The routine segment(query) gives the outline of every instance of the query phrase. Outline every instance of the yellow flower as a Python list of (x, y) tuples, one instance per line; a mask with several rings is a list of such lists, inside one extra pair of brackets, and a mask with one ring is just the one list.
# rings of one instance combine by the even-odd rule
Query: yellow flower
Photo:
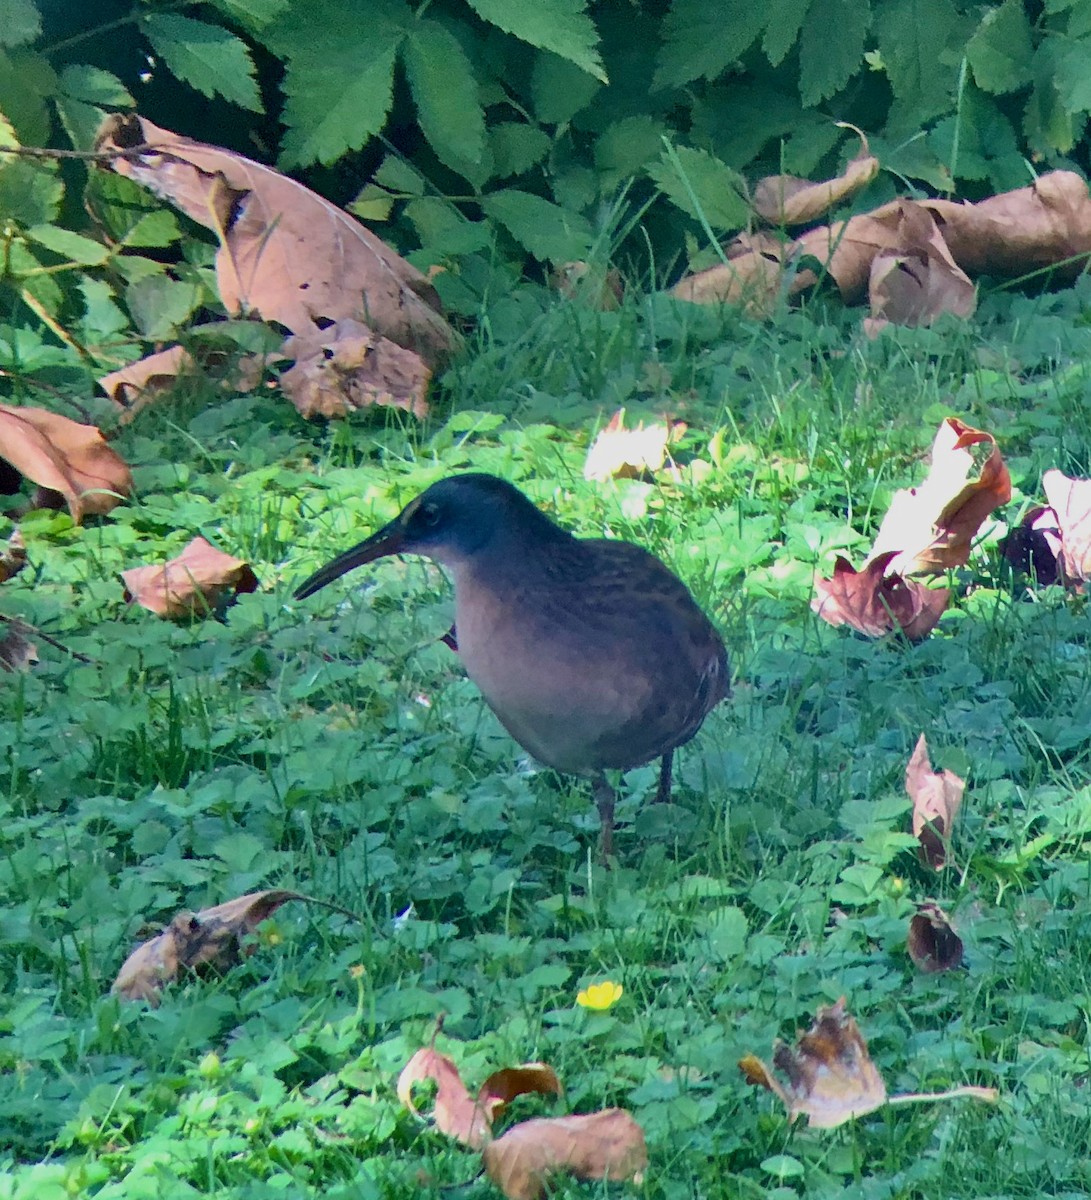
[(604, 1011), (612, 1007), (623, 995), (623, 985), (610, 981), (605, 981), (590, 986), (580, 991), (577, 996), (577, 1004), (584, 1008), (599, 1011)]

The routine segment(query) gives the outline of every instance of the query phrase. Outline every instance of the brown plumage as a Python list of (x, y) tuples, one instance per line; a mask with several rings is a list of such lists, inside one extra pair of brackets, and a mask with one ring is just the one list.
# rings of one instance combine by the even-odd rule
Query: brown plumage
[(602, 821), (604, 854), (612, 849), (614, 793), (603, 772), (662, 759), (658, 800), (670, 798), (672, 751), (695, 735), (708, 712), (728, 694), (728, 662), (723, 642), (684, 584), (658, 559), (632, 542), (577, 538), (550, 521), (516, 487), (488, 474), (463, 474), (439, 481), (411, 502), (396, 519), (313, 575), (295, 593), (301, 600), (354, 567), (393, 553), (418, 553), (434, 559), (449, 571), (454, 585), (457, 647), (469, 675), (511, 736), (540, 761), (559, 770), (592, 778)]

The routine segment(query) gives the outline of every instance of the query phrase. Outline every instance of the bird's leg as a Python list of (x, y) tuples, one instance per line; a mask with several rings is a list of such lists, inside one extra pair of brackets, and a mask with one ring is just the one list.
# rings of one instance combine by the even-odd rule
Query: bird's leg
[(594, 778), (593, 794), (600, 815), (601, 827), (601, 848), (603, 860), (607, 863), (612, 853), (612, 843), (616, 794), (615, 790), (608, 780), (604, 772), (600, 771)]
[(669, 750), (662, 758), (660, 766), (660, 774), (658, 787), (653, 803), (669, 803), (671, 799), (672, 787), (672, 774), (673, 750)]

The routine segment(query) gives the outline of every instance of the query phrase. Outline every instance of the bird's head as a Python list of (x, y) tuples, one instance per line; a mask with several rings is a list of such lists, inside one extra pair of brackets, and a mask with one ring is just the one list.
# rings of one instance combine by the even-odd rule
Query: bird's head
[(423, 555), (451, 567), (471, 559), (501, 538), (514, 537), (529, 549), (531, 545), (556, 536), (569, 537), (535, 507), (517, 488), (496, 476), (468, 472), (438, 481), (410, 502), (395, 519), (350, 550), (344, 552), (305, 581), (295, 592), (295, 599), (304, 599), (353, 568), (392, 554), (407, 553)]

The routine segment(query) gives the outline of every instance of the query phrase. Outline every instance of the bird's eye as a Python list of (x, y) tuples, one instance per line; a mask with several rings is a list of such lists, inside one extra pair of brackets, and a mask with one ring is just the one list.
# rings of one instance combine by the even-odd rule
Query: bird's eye
[(429, 503), (421, 506), (419, 510), (419, 518), (422, 525), (428, 528), (433, 528), (440, 522), (440, 511), (438, 506), (434, 504)]

